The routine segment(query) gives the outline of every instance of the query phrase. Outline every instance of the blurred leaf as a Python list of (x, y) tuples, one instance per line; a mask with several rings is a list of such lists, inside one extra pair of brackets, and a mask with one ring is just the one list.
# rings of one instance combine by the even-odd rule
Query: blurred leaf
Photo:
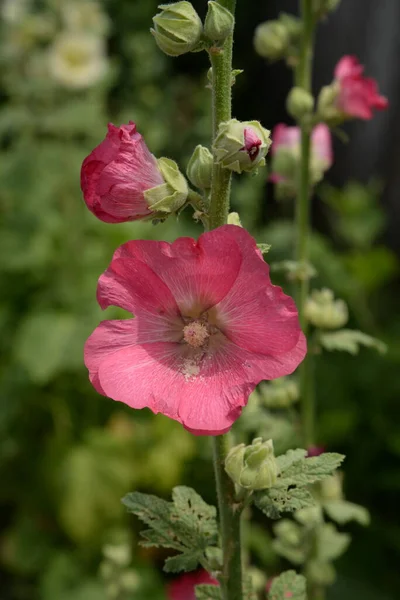
[(335, 332), (320, 333), (318, 339), (321, 344), (326, 350), (331, 351), (335, 350), (348, 352), (353, 355), (359, 354), (360, 346), (370, 347), (376, 349), (380, 354), (385, 353), (387, 348), (384, 343), (360, 331), (347, 329), (343, 329)]
[(340, 525), (343, 525), (351, 521), (357, 521), (360, 525), (368, 526), (370, 522), (370, 516), (368, 510), (362, 506), (343, 500), (332, 500), (324, 503), (324, 508), (330, 518)]
[(203, 584), (195, 586), (195, 594), (196, 600), (222, 600), (222, 593), (220, 587), (215, 585), (208, 585)]
[(306, 589), (306, 580), (302, 575), (298, 575), (295, 571), (290, 570), (283, 573), (278, 577), (274, 578), (268, 596), (268, 600), (286, 600), (289, 598), (292, 600), (307, 600)]

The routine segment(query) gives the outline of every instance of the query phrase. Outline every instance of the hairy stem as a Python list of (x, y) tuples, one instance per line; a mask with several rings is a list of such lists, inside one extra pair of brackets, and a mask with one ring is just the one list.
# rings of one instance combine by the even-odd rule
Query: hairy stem
[[(309, 240), (311, 232), (310, 217), (311, 192), (310, 171), (311, 141), (311, 132), (309, 124), (305, 123), (301, 125), (301, 157), (298, 181), (298, 192), (296, 208), (296, 259), (301, 265), (309, 262)], [(296, 85), (311, 93), (313, 45), (315, 22), (312, 10), (312, 0), (301, 0), (301, 15), (303, 23), (303, 37), (299, 63), (295, 72)], [(315, 414), (314, 400), (312, 391), (310, 362), (311, 358), (308, 355), (299, 368), (300, 380), (300, 391), (302, 406), (303, 440), (306, 448), (314, 444)], [(305, 334), (307, 334), (307, 323), (304, 316), (304, 311), (309, 289), (309, 282), (306, 278), (299, 282), (297, 293), (297, 301), (300, 323)]]
[[(229, 435), (212, 437), (214, 467), (217, 491), (223, 558), (223, 564), (221, 580), (221, 585), (223, 600), (242, 600), (241, 521), (241, 508), (235, 501), (235, 486), (225, 471), (224, 465), (226, 456), (229, 450)], [(232, 71), (232, 57), (233, 35), (225, 41), (222, 49), (214, 48), (210, 49), (210, 57), (212, 69), (212, 101), (213, 135), (213, 141), (218, 133), (219, 123), (231, 119)], [(224, 169), (214, 161), (210, 199), (209, 218), (209, 225), (210, 229), (226, 224), (229, 211), (230, 197), (231, 173), (228, 169)], [(236, 0), (219, 0), (219, 3), (234, 14)]]
[(235, 489), (233, 483), (226, 473), (224, 466), (226, 456), (229, 450), (229, 434), (213, 437), (213, 455), (218, 501), (219, 515), (221, 532), (223, 556), (223, 564), (221, 580), (221, 587), (224, 600), (242, 600), (243, 596), (242, 587), (241, 533), (241, 520), (242, 508), (240, 504), (235, 501)]

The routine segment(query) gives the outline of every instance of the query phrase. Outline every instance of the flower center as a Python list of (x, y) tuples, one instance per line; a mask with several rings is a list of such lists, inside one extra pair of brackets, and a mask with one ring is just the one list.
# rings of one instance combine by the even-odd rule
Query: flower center
[(189, 345), (195, 348), (199, 348), (205, 345), (210, 335), (207, 327), (205, 324), (198, 321), (193, 321), (185, 326), (183, 329), (183, 333), (184, 339)]

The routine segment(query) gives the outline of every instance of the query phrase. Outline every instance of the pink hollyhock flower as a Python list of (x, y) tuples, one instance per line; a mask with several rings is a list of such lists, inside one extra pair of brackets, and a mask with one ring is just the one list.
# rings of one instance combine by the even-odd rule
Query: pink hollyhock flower
[[(273, 183), (285, 182), (287, 180), (294, 180), (300, 158), (301, 150), (301, 131), (299, 127), (295, 126), (290, 126), (280, 123), (275, 126), (273, 130), (272, 137), (273, 141), (271, 151), (273, 157), (272, 168), (270, 179)], [(321, 178), (323, 173), (331, 167), (333, 162), (333, 153), (331, 135), (329, 127), (326, 124), (320, 123), (313, 129), (311, 141), (311, 159), (310, 166), (312, 174), (317, 181)]]
[(167, 594), (168, 600), (196, 600), (195, 591), (195, 586), (200, 584), (215, 585), (219, 585), (217, 580), (213, 579), (205, 570), (198, 571), (184, 574), (170, 583), (168, 587)]
[(201, 235), (198, 241), (190, 238), (179, 238), (172, 244), (155, 241), (130, 241), (117, 250), (108, 269), (99, 279), (98, 300), (103, 310), (110, 305), (119, 306), (135, 314), (137, 318), (102, 322), (88, 339), (85, 348), (85, 361), (92, 383), (98, 392), (137, 409), (148, 407), (155, 413), (160, 412), (180, 422), (193, 433), (216, 435), (227, 431), (238, 417), (251, 392), (261, 380), (277, 378), (293, 372), (306, 355), (306, 340), (300, 328), (297, 311), (293, 300), (270, 282), (269, 269), (251, 236), (242, 227), (227, 225)]
[(355, 56), (343, 56), (337, 64), (334, 73), (339, 91), (336, 101), (336, 105), (339, 110), (349, 116), (356, 117), (367, 120), (372, 118), (373, 114), (373, 109), (382, 110), (388, 108), (388, 99), (378, 94), (378, 87), (376, 81), (371, 78), (367, 78), (363, 76), (364, 67), (359, 62)]
[(176, 164), (171, 160), (163, 158), (158, 161), (149, 151), (142, 137), (136, 130), (136, 125), (132, 122), (119, 128), (109, 123), (107, 136), (83, 162), (81, 170), (81, 187), (87, 207), (100, 219), (109, 223), (118, 223), (145, 218), (157, 212), (172, 212), (182, 206), (187, 197), (187, 185)]

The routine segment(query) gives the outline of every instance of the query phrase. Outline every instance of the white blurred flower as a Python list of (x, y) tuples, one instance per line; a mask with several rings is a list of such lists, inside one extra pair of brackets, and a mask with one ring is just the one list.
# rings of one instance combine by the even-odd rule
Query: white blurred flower
[(95, 33), (99, 35), (103, 35), (107, 33), (109, 28), (110, 23), (109, 19), (102, 9), (98, 2), (94, 0), (69, 0), (68, 2), (64, 2), (61, 7), (61, 16), (66, 28), (76, 31), (85, 31)]
[(30, 0), (4, 0), (0, 3), (1, 5), (1, 18), (5, 21), (10, 24), (16, 24), (20, 22), (26, 15), (30, 4)]
[(90, 87), (103, 78), (107, 70), (107, 60), (104, 40), (96, 36), (79, 33), (65, 32), (58, 35), (49, 51), (49, 69), (52, 77), (60, 83), (68, 87), (77, 89)]

